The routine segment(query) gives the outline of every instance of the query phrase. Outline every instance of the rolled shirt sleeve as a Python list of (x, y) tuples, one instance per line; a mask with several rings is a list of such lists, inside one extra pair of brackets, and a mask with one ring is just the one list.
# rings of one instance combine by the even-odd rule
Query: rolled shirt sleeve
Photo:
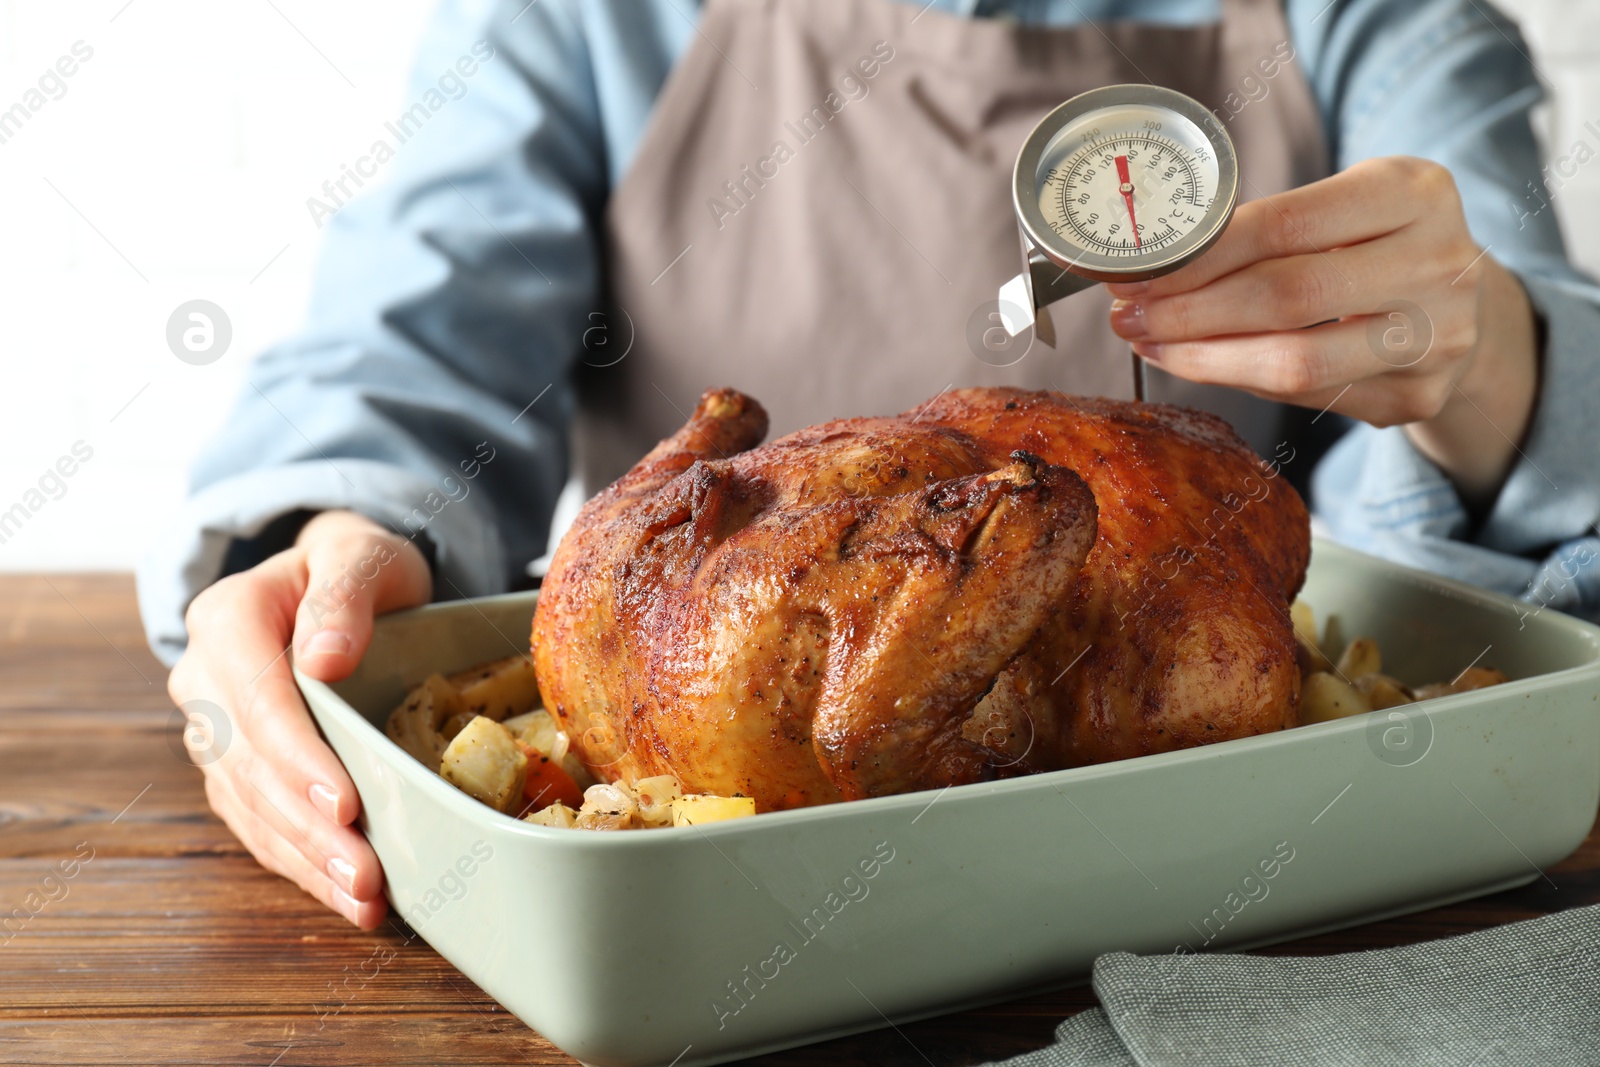
[[(407, 96), (381, 138), (393, 157), (366, 164), (389, 169), (388, 182), (349, 201), (350, 185), (327, 187), (307, 209), (325, 230), (307, 325), (298, 336), (259, 357), (227, 422), (191, 471), (191, 494), (138, 569), (140, 607), (153, 649), (170, 664), (186, 645), (183, 616), (194, 595), (219, 577), (233, 542), (255, 538), (276, 518), (301, 509), (349, 508), (409, 536), (424, 532), (434, 551), (436, 596), (447, 598), (499, 592), (544, 548), (552, 509), (567, 478), (568, 428), (575, 402), (569, 375), (602, 304), (598, 221), (614, 175), (625, 162), (670, 59), (693, 25), (625, 12), (616, 4), (550, 0), (538, 5), (446, 0), (426, 34)], [(595, 81), (595, 48), (617, 70), (603, 87)]]
[(182, 618), (191, 596), (221, 576), (225, 554), (234, 540), (255, 538), (272, 519), (291, 510), (354, 509), (407, 536), (425, 534), (435, 547), (435, 584), (447, 595), (474, 595), (503, 587), (506, 551), (485, 509), (471, 498), (472, 482), (459, 475), (434, 483), (399, 466), (367, 460), (343, 458), (289, 463), (219, 480), (194, 494), (155, 549), (142, 561), (138, 577), (141, 613), (152, 648), (169, 665), (181, 654), (188, 640)]
[(1475, 529), (1449, 478), (1415, 449), (1400, 428), (1358, 427), (1341, 440), (1319, 466), (1312, 482), (1318, 517), (1326, 533), (1359, 549), (1523, 598), (1537, 611), (1548, 607), (1600, 620), (1600, 540), (1594, 533), (1600, 513), (1600, 481), (1595, 466), (1600, 453), (1600, 428), (1594, 415), (1595, 398), (1600, 395), (1600, 311), (1586, 288), (1529, 276), (1524, 282), (1545, 326), (1546, 340), (1539, 395), (1530, 431), (1492, 508)]
[[(1308, 64), (1340, 167), (1365, 158), (1403, 154), (1431, 158), (1452, 170), (1474, 238), (1522, 280), (1539, 319), (1543, 341), (1539, 390), (1528, 436), (1488, 514), (1474, 524), (1447, 476), (1414, 448), (1402, 429), (1355, 425), (1322, 461), (1312, 480), (1313, 507), (1322, 532), (1366, 551), (1520, 597), (1534, 605), (1600, 618), (1600, 544), (1594, 536), (1600, 509), (1600, 421), (1592, 413), (1600, 388), (1600, 290), (1569, 264), (1545, 186), (1529, 114), (1543, 94), (1515, 25), (1478, 0), (1429, 0), (1409, 5), (1373, 0), (1338, 0), (1328, 9), (1320, 2), (1291, 5), (1291, 24), (1310, 56)], [(1484, 433), (1501, 433), (1485, 419)]]

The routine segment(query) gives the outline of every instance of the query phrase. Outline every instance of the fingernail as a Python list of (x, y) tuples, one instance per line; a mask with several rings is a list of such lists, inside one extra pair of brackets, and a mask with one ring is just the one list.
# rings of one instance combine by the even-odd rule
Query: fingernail
[(1142, 359), (1152, 364), (1160, 365), (1162, 357), (1162, 348), (1160, 344), (1143, 343), (1131, 345), (1134, 353)]
[(313, 783), (309, 788), (308, 792), (311, 801), (315, 807), (331, 820), (337, 822), (337, 806), (338, 798), (337, 794), (332, 788), (320, 783)]
[(332, 895), (334, 905), (337, 911), (351, 922), (359, 924), (357, 916), (359, 904), (354, 898), (335, 884)]
[(300, 653), (304, 656), (331, 655), (345, 655), (350, 651), (351, 641), (347, 634), (333, 630), (318, 630), (303, 646)]
[(1150, 281), (1137, 281), (1122, 283), (1111, 283), (1106, 287), (1114, 296), (1120, 299), (1135, 297), (1148, 291), (1150, 287)]
[(341, 857), (333, 856), (327, 860), (326, 869), (329, 876), (336, 884), (347, 892), (353, 894), (354, 887), (355, 869), (351, 863)]
[(1110, 314), (1111, 324), (1115, 332), (1125, 339), (1131, 340), (1146, 336), (1147, 330), (1144, 318), (1144, 306), (1136, 302), (1118, 300), (1113, 303)]

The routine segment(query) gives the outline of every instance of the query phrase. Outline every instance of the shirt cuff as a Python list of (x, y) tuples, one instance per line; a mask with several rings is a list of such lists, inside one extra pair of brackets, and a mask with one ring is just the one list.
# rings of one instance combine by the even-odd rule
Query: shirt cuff
[(1584, 536), (1600, 517), (1600, 420), (1595, 417), (1596, 400), (1600, 397), (1600, 312), (1593, 287), (1524, 275), (1520, 278), (1545, 329), (1539, 393), (1526, 441), (1475, 540), (1487, 548), (1518, 555), (1545, 554), (1558, 544)]
[(194, 596), (221, 576), (224, 558), (233, 540), (255, 538), (277, 517), (300, 509), (319, 510), (344, 509), (360, 512), (407, 537), (425, 534), (434, 545), (435, 598), (439, 599), (487, 595), (504, 590), (508, 577), (505, 551), (492, 521), (471, 499), (471, 480), (449, 478), (453, 490), (395, 466), (370, 460), (344, 459), (293, 463), (233, 476), (200, 490), (189, 499), (136, 569), (141, 615), (152, 650), (166, 665), (174, 664), (188, 643), (184, 615)]
[(1596, 478), (1594, 457), (1600, 456), (1600, 422), (1585, 410), (1600, 393), (1600, 314), (1593, 293), (1583, 286), (1527, 276), (1522, 279), (1545, 328), (1540, 387), (1528, 437), (1489, 513), (1474, 534), (1467, 512), (1449, 478), (1413, 446), (1402, 428), (1359, 425), (1338, 442), (1314, 472), (1311, 497), (1321, 528), (1336, 540), (1387, 559), (1516, 596), (1525, 596), (1541, 579), (1541, 565), (1558, 547), (1578, 544), (1600, 516), (1600, 479)]
[(1394, 562), (1454, 578), (1511, 595), (1522, 594), (1535, 574), (1536, 563), (1466, 541), (1470, 517), (1448, 477), (1415, 449), (1400, 427), (1381, 429), (1362, 424), (1345, 434), (1318, 466), (1312, 478), (1312, 500), (1320, 526), (1332, 539)]

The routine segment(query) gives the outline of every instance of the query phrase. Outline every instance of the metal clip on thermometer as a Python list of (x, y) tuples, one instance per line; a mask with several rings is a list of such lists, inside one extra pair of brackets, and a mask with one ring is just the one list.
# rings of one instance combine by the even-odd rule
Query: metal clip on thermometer
[[(1032, 323), (1039, 339), (1054, 348), (1054, 331), (1047, 308), (1058, 300), (1100, 282), (1134, 282), (1171, 273), (1199, 256), (1219, 238), (1232, 215), (1238, 192), (1238, 165), (1231, 139), (1211, 112), (1187, 95), (1155, 85), (1111, 85), (1075, 96), (1046, 115), (1025, 140), (1014, 169), (1013, 198), (1023, 246), (1024, 270), (999, 290), (1000, 314), (1006, 330), (1014, 337)], [(1145, 400), (1144, 362), (1133, 356), (1135, 396)]]

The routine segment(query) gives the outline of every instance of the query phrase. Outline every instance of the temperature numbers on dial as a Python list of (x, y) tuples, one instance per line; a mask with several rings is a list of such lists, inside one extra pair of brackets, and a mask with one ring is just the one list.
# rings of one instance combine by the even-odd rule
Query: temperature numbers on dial
[(1112, 256), (1134, 256), (1159, 250), (1185, 237), (1201, 222), (1216, 192), (1216, 163), (1204, 146), (1186, 147), (1154, 129), (1098, 135), (1098, 131), (1049, 170), (1040, 204), (1047, 222), (1063, 238), (1089, 251)]

